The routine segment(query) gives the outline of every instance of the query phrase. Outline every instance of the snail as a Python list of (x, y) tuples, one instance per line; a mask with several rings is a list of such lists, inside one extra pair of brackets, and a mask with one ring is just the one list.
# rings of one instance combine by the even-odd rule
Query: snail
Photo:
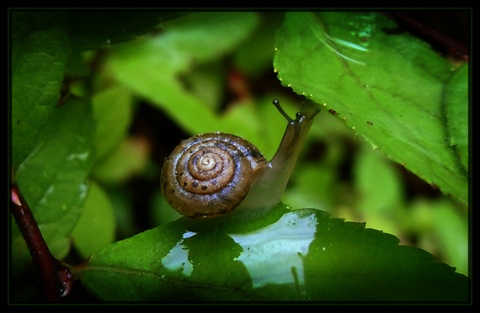
[(294, 167), (306, 135), (319, 109), (313, 104), (303, 106), (294, 119), (290, 118), (280, 105), (276, 98), (273, 103), (277, 109), (286, 119), (288, 123), (285, 132), (278, 148), (273, 158), (269, 162), (253, 144), (235, 135), (216, 132), (196, 135), (181, 142), (171, 153), (164, 163), (161, 175), (161, 187), (167, 201), (174, 209), (183, 215), (192, 219), (234, 216), (239, 216), (243, 219), (252, 218), (257, 218), (267, 213), (279, 203)]

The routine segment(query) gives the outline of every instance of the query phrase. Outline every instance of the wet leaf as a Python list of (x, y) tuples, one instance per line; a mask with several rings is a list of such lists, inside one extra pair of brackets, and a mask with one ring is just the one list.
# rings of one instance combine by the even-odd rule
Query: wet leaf
[[(94, 127), (91, 109), (87, 101), (72, 100), (55, 110), (40, 134), (33, 150), (19, 168), (16, 174), (17, 183), (32, 211), (49, 248), (55, 257), (61, 260), (68, 252), (71, 244), (69, 236), (81, 213), (81, 209), (88, 192), (88, 186), (86, 179), (92, 165), (94, 156), (92, 147)], [(32, 261), (23, 248), (18, 255), (13, 254), (12, 264), (21, 268)], [(17, 227), (13, 227), (12, 241), (23, 240)]]
[[(317, 13), (287, 12), (282, 26), (277, 33), (274, 66), (279, 78), (285, 86), (289, 86), (297, 93), (320, 103), (326, 103), (326, 108), (336, 111), (336, 116), (344, 120), (346, 124), (364, 137), (374, 148), (378, 148), (394, 161), (399, 163), (429, 183), (438, 187), (443, 193), (451, 195), (462, 203), (467, 203), (468, 195), (467, 175), (461, 166), (455, 151), (446, 136), (447, 130), (446, 119), (442, 104), (447, 83), (455, 73), (446, 59), (442, 58), (425, 43), (405, 32), (396, 32), (397, 26), (393, 21), (378, 13), (362, 12), (321, 12)], [(457, 99), (466, 99), (466, 78), (454, 82)], [(465, 123), (459, 125), (463, 134), (467, 127)], [(462, 108), (467, 104), (461, 101)]]
[(468, 279), (445, 264), (437, 262), (431, 254), (417, 248), (398, 245), (398, 240), (395, 236), (371, 229), (366, 229), (364, 223), (354, 223), (328, 217), (323, 211), (308, 209), (291, 211), (280, 204), (276, 209), (261, 219), (241, 224), (232, 224), (227, 221), (218, 220), (197, 222), (184, 218), (160, 226), (114, 244), (94, 254), (87, 264), (73, 269), (84, 285), (102, 301), (231, 301), (236, 300), (277, 301), (468, 301)]

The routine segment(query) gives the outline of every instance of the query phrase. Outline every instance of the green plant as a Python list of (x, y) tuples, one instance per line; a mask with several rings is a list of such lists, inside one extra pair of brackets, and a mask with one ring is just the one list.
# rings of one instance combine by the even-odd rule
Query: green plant
[[(453, 63), (424, 41), (401, 29), (390, 15), (373, 12), (298, 12), (294, 13), (202, 12), (183, 14), (172, 12), (16, 12), (12, 12), (12, 152), (11, 167), (15, 185), (32, 211), (54, 260), (74, 275), (79, 284), (99, 301), (204, 301), (233, 300), (283, 301), (469, 301), (469, 288), (467, 252), (468, 166), (468, 62)], [(186, 134), (220, 131), (239, 135), (254, 143), (270, 160), (285, 129), (285, 119), (274, 112), (271, 101), (279, 97), (291, 117), (303, 101), (310, 101), (322, 109), (315, 121), (282, 203), (267, 216), (245, 223), (202, 223), (179, 217), (166, 203), (159, 189), (162, 160)], [(23, 234), (18, 229), (12, 220), (11, 298), (13, 302), (38, 301), (39, 286), (31, 279), (35, 272)], [(146, 126), (157, 131), (154, 135), (144, 131)], [(409, 187), (415, 183), (428, 192)]]

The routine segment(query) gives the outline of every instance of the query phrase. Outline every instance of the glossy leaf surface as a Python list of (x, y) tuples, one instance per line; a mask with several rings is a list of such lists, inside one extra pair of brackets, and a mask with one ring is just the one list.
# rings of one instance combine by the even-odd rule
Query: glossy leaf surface
[(230, 301), (235, 300), (278, 301), (466, 301), (468, 297), (468, 279), (445, 264), (436, 262), (431, 254), (417, 248), (398, 245), (398, 240), (395, 236), (371, 229), (366, 229), (364, 224), (329, 218), (325, 212), (311, 209), (291, 210), (280, 204), (276, 209), (261, 219), (238, 225), (221, 220), (195, 221), (183, 218), (144, 232), (125, 240), (116, 243), (94, 254), (87, 264), (73, 269), (81, 281), (93, 294), (106, 301)]
[[(317, 13), (287, 12), (284, 23), (277, 33), (274, 66), (280, 80), (296, 92), (325, 105), (349, 126), (388, 156), (442, 191), (466, 204), (468, 197), (468, 176), (460, 160), (466, 159), (464, 146), (468, 125), (465, 121), (467, 109), (467, 79), (462, 68), (457, 75), (447, 60), (436, 53), (424, 42), (404, 32), (396, 32), (397, 24), (380, 13), (360, 12), (321, 12)], [(455, 128), (455, 138), (464, 154), (460, 159), (447, 136), (447, 127), (444, 105), (451, 110), (449, 123)]]

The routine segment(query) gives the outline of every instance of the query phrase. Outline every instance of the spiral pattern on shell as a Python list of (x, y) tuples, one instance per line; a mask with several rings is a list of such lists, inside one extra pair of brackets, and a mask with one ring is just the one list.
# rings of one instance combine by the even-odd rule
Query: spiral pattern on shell
[(183, 141), (172, 152), (162, 167), (161, 185), (166, 198), (172, 207), (182, 214), (192, 218), (219, 216), (236, 208), (246, 196), (252, 184), (258, 175), (269, 163), (256, 147), (247, 141), (234, 135), (221, 133), (206, 133), (208, 134), (197, 135)]

